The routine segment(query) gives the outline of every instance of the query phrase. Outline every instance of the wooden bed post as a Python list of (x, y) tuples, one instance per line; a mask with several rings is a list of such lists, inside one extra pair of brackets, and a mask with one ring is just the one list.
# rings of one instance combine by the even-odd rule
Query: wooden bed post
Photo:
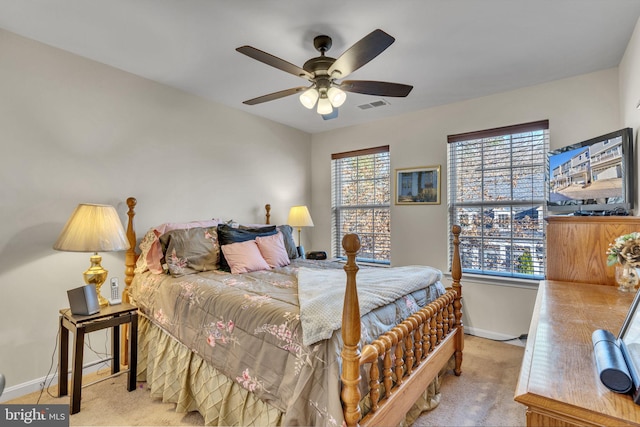
[(460, 282), (462, 276), (462, 272), (459, 249), (461, 228), (459, 225), (453, 225), (451, 230), (453, 235), (453, 248), (452, 269), (451, 273), (453, 282), (452, 287), (456, 292), (456, 296), (454, 302), (454, 309), (455, 327), (459, 329), (456, 341), (455, 360), (455, 365), (454, 372), (458, 377), (461, 373), (461, 366), (463, 357), (464, 337), (464, 330), (462, 320), (461, 300), (462, 294), (462, 290)]
[(271, 206), (270, 204), (266, 204), (265, 207), (265, 224), (269, 225), (270, 223), (270, 214)]
[(358, 386), (360, 381), (360, 352), (358, 346), (361, 333), (359, 304), (356, 283), (356, 274), (359, 269), (354, 259), (361, 246), (359, 238), (356, 234), (346, 234), (341, 242), (347, 255), (347, 262), (344, 267), (347, 277), (342, 320), (342, 331), (343, 347), (341, 352), (342, 364), (341, 380), (343, 385), (341, 395), (344, 408), (344, 415), (347, 426), (357, 426), (361, 417), (359, 403), (361, 396)]
[[(357, 345), (360, 331), (359, 319), (352, 316), (357, 312), (357, 295), (350, 294), (357, 292), (355, 282), (355, 271), (347, 277), (344, 313), (350, 310), (351, 316), (343, 315), (343, 349), (342, 396), (346, 426), (356, 426), (399, 425), (411, 407), (451, 358), (455, 361), (454, 373), (460, 376), (464, 340), (461, 303), (462, 290), (461, 281), (462, 273), (459, 250), (461, 227), (455, 224), (451, 229), (453, 249), (451, 269), (453, 285), (442, 295), (361, 349), (359, 354)], [(360, 412), (358, 407), (360, 371), (356, 371), (358, 362), (371, 367), (369, 376), (371, 408), (367, 414), (359, 420)], [(378, 367), (378, 363), (383, 363), (382, 383)], [(350, 258), (347, 265), (355, 262)], [(347, 250), (344, 239), (343, 246)], [(380, 398), (383, 390), (384, 398)]]
[(124, 302), (130, 302), (129, 293), (129, 286), (131, 285), (134, 275), (135, 265), (137, 260), (136, 251), (136, 235), (133, 220), (135, 216), (135, 209), (137, 202), (136, 198), (130, 197), (126, 201), (128, 208), (128, 221), (126, 234), (130, 245), (129, 249), (125, 252), (125, 287), (122, 298)]
[[(136, 235), (133, 220), (135, 216), (135, 208), (137, 201), (134, 197), (129, 197), (126, 201), (128, 208), (128, 220), (126, 234), (130, 246), (125, 253), (125, 287), (122, 294), (122, 302), (130, 303), (129, 289), (134, 276), (135, 265), (137, 260), (136, 249)], [(129, 354), (128, 350), (129, 346), (128, 330), (129, 325), (125, 324), (123, 327), (123, 331), (121, 341), (121, 359), (123, 364), (128, 366), (129, 362), (128, 358)]]

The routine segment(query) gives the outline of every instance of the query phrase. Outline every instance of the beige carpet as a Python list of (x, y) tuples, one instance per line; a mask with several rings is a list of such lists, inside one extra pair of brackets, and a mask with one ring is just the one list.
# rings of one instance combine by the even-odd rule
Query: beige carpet
[[(439, 406), (434, 410), (424, 414), (415, 422), (414, 427), (439, 426), (525, 426), (525, 407), (513, 401), (514, 393), (524, 348), (466, 335), (462, 375), (457, 377), (451, 373), (446, 375), (442, 384), (442, 398)], [(126, 392), (126, 373), (83, 388), (81, 412), (70, 417), (70, 426), (203, 426), (203, 419), (198, 413), (179, 414), (174, 411), (175, 405), (151, 399), (145, 383), (140, 384), (135, 392)], [(39, 402), (43, 404), (69, 404), (69, 397), (58, 398), (51, 396), (45, 390)], [(17, 403), (32, 404), (37, 402), (40, 393), (33, 393), (6, 403), (10, 404)], [(95, 381), (96, 377), (106, 377), (109, 373), (108, 368), (85, 377), (85, 384)], [(48, 390), (53, 395), (57, 395), (57, 385)]]
[(526, 425), (525, 407), (513, 400), (524, 351), (524, 347), (484, 339), (466, 335), (463, 356), (462, 375), (458, 377), (452, 373), (445, 376), (441, 386), (442, 397), (439, 405), (434, 410), (424, 414), (414, 423), (413, 427), (440, 426), (500, 426), (517, 427)]

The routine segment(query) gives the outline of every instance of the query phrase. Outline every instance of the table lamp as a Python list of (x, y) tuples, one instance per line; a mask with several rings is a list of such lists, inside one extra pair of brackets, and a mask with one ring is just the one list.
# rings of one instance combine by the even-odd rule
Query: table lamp
[(313, 227), (314, 225), (307, 206), (297, 206), (291, 207), (287, 223), (293, 227), (297, 227), (298, 231), (298, 248), (297, 248), (299, 256), (303, 258), (305, 257), (304, 247), (301, 244), (301, 240), (300, 235), (301, 231), (301, 227)]
[(100, 294), (100, 289), (107, 277), (108, 273), (101, 265), (102, 258), (97, 252), (108, 252), (126, 250), (130, 246), (124, 229), (114, 206), (93, 204), (79, 204), (70, 217), (53, 247), (56, 250), (76, 252), (94, 252), (90, 259), (91, 267), (83, 273), (85, 283), (95, 285), (100, 306), (106, 306), (109, 302)]

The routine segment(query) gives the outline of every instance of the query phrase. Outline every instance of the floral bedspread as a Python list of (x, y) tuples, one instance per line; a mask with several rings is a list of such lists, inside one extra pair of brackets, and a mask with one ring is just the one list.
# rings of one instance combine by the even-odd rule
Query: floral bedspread
[[(297, 278), (299, 267), (312, 267), (326, 269), (343, 269), (340, 263), (296, 260), (289, 266), (272, 270), (235, 275), (219, 271), (212, 271), (175, 278), (170, 276), (147, 273), (136, 275), (131, 288), (132, 299), (144, 315), (228, 377), (233, 378), (243, 387), (284, 413), (283, 425), (341, 426), (343, 421), (339, 381), (341, 337), (338, 330), (330, 338), (308, 346), (304, 345), (298, 298)], [(374, 309), (362, 317), (362, 343), (367, 343), (443, 293), (444, 287), (437, 281), (424, 288), (402, 296), (392, 303)], [(345, 287), (346, 275), (344, 281), (334, 285)]]

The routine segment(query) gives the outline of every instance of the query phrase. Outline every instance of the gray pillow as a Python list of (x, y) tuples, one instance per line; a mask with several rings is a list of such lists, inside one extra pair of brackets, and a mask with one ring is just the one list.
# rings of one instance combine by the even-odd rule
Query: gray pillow
[(177, 277), (188, 274), (204, 271), (214, 270), (218, 268), (220, 256), (220, 246), (218, 242), (217, 227), (204, 228), (198, 227), (197, 228), (173, 230), (166, 233), (159, 238), (163, 249), (164, 261), (167, 265), (169, 272), (172, 276)]
[(288, 255), (290, 259), (298, 258), (298, 254), (297, 247), (293, 238), (292, 234), (293, 230), (290, 225), (281, 225), (276, 228), (282, 233), (285, 247)]

